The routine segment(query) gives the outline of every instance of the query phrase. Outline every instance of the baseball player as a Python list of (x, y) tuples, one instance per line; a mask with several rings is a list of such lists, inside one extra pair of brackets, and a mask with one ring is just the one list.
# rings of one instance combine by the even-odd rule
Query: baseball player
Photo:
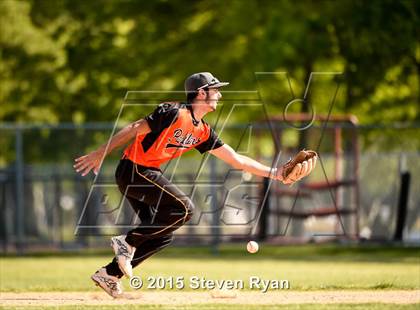
[(316, 156), (297, 164), (289, 175), (285, 178), (281, 168), (277, 169), (262, 164), (246, 156), (236, 153), (233, 148), (221, 141), (214, 130), (202, 119), (207, 113), (215, 111), (222, 96), (219, 89), (229, 84), (228, 82), (221, 82), (209, 72), (194, 73), (185, 80), (186, 102), (162, 103), (149, 115), (126, 126), (113, 136), (110, 141), (89, 154), (75, 159), (74, 169), (84, 176), (92, 170), (96, 175), (100, 168), (103, 158), (113, 150), (132, 141), (130, 145), (125, 149), (115, 173), (117, 183), (121, 192), (129, 201), (134, 211), (141, 220), (141, 224), (124, 235), (111, 237), (111, 244), (115, 253), (114, 259), (106, 266), (99, 269), (91, 278), (95, 283), (111, 296), (115, 298), (122, 296), (121, 279), (124, 275), (131, 278), (134, 268), (146, 259), (169, 245), (173, 238), (173, 232), (184, 224), (191, 218), (194, 208), (193, 202), (175, 185), (170, 182), (162, 173), (160, 165), (192, 149), (196, 149), (201, 153), (209, 152), (233, 167), (259, 176), (271, 178), (289, 185), (308, 175), (315, 168)]

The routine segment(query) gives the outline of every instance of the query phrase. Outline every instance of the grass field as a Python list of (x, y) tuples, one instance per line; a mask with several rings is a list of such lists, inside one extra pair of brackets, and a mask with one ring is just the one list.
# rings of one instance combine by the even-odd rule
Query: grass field
[[(411, 291), (420, 289), (420, 248), (382, 247), (343, 247), (331, 245), (316, 245), (289, 247), (264, 246), (256, 255), (247, 254), (244, 249), (237, 246), (227, 246), (222, 248), (218, 256), (210, 255), (208, 248), (170, 248), (143, 263), (139, 268), (135, 269), (135, 275), (141, 276), (147, 283), (147, 276), (160, 277), (184, 277), (186, 284), (192, 275), (214, 280), (219, 279), (244, 280), (245, 286), (243, 292), (251, 291), (247, 285), (249, 276), (257, 276), (263, 279), (289, 280), (290, 286), (289, 292), (335, 291), (339, 290), (352, 291), (374, 290), (380, 292), (385, 291), (402, 290)], [(21, 293), (30, 292), (84, 292), (101, 293), (90, 281), (89, 276), (99, 267), (106, 264), (111, 259), (111, 250), (104, 252), (92, 252), (57, 254), (47, 253), (23, 257), (7, 256), (1, 258), (1, 271), (0, 280), (2, 293), (13, 292)], [(414, 309), (419, 305), (417, 300), (408, 301), (408, 305), (381, 303), (358, 303), (354, 305), (350, 303), (332, 304), (317, 304), (316, 309), (354, 309)], [(177, 304), (171, 305), (170, 309), (265, 309), (263, 305), (241, 305), (240, 299), (228, 304), (219, 303), (211, 306), (205, 304), (184, 306)], [(271, 305), (266, 309), (314, 309), (308, 302), (303, 304), (283, 305)], [(157, 305), (125, 305), (124, 309), (168, 309), (157, 301)], [(102, 305), (77, 306), (81, 309), (116, 309), (116, 305)], [(186, 285), (184, 289), (180, 290), (166, 288), (165, 292), (192, 293), (197, 292)], [(124, 286), (127, 292), (137, 292), (130, 287), (128, 281), (124, 279)], [(270, 294), (284, 294), (285, 290), (271, 289)], [(138, 292), (160, 291), (143, 288)], [(71, 306), (63, 305), (63, 310)], [(254, 288), (251, 293), (259, 290)]]

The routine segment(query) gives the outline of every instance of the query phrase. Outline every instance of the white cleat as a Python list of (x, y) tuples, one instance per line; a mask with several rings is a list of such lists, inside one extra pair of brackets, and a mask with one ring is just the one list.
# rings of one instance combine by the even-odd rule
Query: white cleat
[(119, 235), (121, 236), (111, 237), (111, 245), (114, 250), (118, 264), (122, 272), (130, 279), (133, 275), (133, 271), (131, 263), (132, 259), (133, 259), (136, 248), (128, 244), (125, 240), (126, 235)]
[(108, 275), (106, 271), (106, 268), (102, 267), (94, 274), (90, 277), (96, 285), (100, 287), (108, 294), (112, 297), (114, 298), (118, 298), (122, 297), (123, 293), (122, 286), (120, 279), (114, 276)]

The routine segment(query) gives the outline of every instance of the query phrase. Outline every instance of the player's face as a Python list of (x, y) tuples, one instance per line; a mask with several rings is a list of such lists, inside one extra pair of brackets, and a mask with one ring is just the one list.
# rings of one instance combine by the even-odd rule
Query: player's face
[(222, 98), (222, 96), (218, 88), (210, 88), (208, 91), (208, 93), (206, 101), (212, 111), (214, 111), (216, 110), (218, 101)]

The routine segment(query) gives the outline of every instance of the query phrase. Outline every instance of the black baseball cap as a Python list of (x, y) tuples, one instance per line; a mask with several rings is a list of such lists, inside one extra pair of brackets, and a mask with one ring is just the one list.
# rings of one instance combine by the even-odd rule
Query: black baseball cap
[(195, 73), (188, 77), (185, 81), (184, 85), (185, 91), (188, 95), (189, 92), (194, 92), (200, 89), (207, 88), (219, 88), (223, 86), (225, 86), (229, 84), (229, 82), (221, 82), (209, 72), (202, 72), (198, 73)]

